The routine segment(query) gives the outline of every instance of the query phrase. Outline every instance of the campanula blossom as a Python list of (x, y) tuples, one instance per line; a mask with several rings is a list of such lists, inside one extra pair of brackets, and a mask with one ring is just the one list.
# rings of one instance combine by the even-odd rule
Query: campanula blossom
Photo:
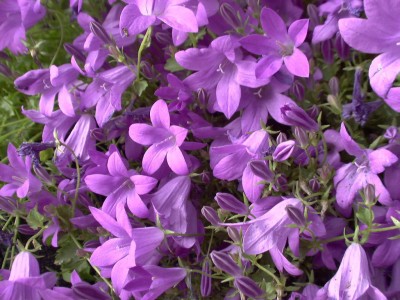
[(280, 70), (284, 63), (290, 73), (296, 76), (305, 77), (309, 77), (309, 65), (308, 60), (304, 53), (297, 48), (304, 42), (306, 37), (308, 28), (308, 19), (302, 19), (294, 21), (287, 30), (285, 23), (279, 15), (273, 10), (269, 8), (263, 8), (261, 12), (261, 24), (266, 36), (256, 35), (250, 35), (244, 38), (240, 41), (241, 45), (247, 50), (255, 54), (263, 55), (262, 59), (257, 63), (256, 74), (257, 78), (266, 78), (270, 77)]

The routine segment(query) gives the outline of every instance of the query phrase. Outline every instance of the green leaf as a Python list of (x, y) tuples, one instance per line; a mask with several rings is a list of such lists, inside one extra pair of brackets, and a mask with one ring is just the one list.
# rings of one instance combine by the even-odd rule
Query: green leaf
[(176, 58), (170, 57), (172, 58), (168, 59), (164, 67), (165, 70), (172, 72), (176, 72), (184, 70), (184, 68), (177, 63), (175, 59)]
[(368, 208), (364, 207), (360, 207), (356, 214), (356, 217), (364, 224), (369, 225), (367, 224), (372, 224), (374, 216), (373, 212)]
[(64, 265), (64, 264), (72, 262), (73, 260), (77, 258), (76, 253), (78, 249), (77, 247), (71, 238), (68, 235), (63, 237), (59, 240), (59, 248), (56, 253), (55, 262), (53, 262), (57, 265)]
[(27, 218), (26, 220), (28, 224), (31, 228), (36, 230), (37, 229), (43, 227), (43, 222), (45, 221), (45, 217), (38, 212), (37, 207), (36, 205), (29, 213)]
[(135, 91), (137, 95), (141, 96), (144, 91), (145, 91), (148, 86), (148, 82), (144, 80), (135, 81), (135, 82), (133, 86)]

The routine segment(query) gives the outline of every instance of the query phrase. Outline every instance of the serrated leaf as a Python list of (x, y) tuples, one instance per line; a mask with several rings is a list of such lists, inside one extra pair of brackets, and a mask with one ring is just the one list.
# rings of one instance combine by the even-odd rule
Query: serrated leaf
[(69, 236), (64, 236), (63, 238), (59, 240), (59, 248), (56, 253), (55, 262), (53, 262), (57, 265), (64, 265), (71, 262), (75, 259), (77, 258), (76, 253), (78, 249), (74, 242), (72, 240)]
[(26, 220), (28, 224), (31, 228), (36, 230), (37, 229), (43, 227), (43, 222), (45, 221), (45, 217), (38, 212), (37, 207), (36, 205), (29, 213)]

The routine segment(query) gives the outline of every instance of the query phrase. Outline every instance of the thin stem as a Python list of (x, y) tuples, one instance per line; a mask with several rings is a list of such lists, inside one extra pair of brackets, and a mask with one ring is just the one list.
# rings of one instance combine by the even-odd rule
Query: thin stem
[(43, 233), (46, 228), (47, 230), (47, 226), (42, 228), (36, 233), (36, 234), (29, 238), (26, 244), (25, 243), (25, 248), (28, 252), (29, 251), (29, 247), (32, 242)]
[(5, 230), (12, 220), (13, 216), (11, 214), (10, 216), (2, 228), (2, 231), (6, 231)]
[(200, 274), (204, 276), (205, 276), (215, 279), (225, 279), (226, 277), (215, 275), (207, 274), (199, 270), (192, 269), (188, 269), (189, 272)]
[(150, 26), (147, 30), (143, 39), (141, 43), (138, 51), (137, 64), (137, 70), (136, 81), (139, 81), (140, 77), (141, 63), (142, 53), (151, 35), (152, 31), (152, 27)]
[[(397, 226), (393, 226), (389, 227), (380, 228), (372, 229), (367, 229), (359, 232), (359, 234), (368, 233), (386, 232), (387, 231), (399, 229), (399, 227)], [(319, 242), (325, 244), (332, 242), (338, 241), (349, 238), (353, 238), (355, 235), (353, 232), (352, 234), (348, 234), (341, 236), (336, 237), (324, 240), (320, 240)]]
[(4, 259), (2, 263), (1, 269), (5, 269), (6, 264), (8, 255), (10, 251), (10, 247), (11, 246), (7, 247), (4, 257)]
[(63, 45), (64, 37), (64, 30), (63, 23), (60, 17), (59, 12), (54, 10), (49, 10), (53, 13), (57, 20), (59, 24), (60, 28), (60, 40), (56, 51), (49, 65), (53, 65)]
[(16, 216), (14, 224), (14, 234), (12, 242), (13, 243), (11, 251), (10, 265), (9, 265), (11, 269), (11, 267), (13, 262), (15, 251), (15, 247), (17, 240), (18, 233), (18, 229), (20, 221), (20, 220), (19, 216)]
[[(110, 281), (102, 276), (100, 270), (95, 266), (90, 263), (90, 259), (87, 257), (85, 257), (85, 258), (89, 264), (95, 271), (100, 277), (107, 285), (110, 289), (113, 294), (115, 294), (114, 288), (113, 287)], [(78, 240), (75, 237), (72, 233), (69, 233), (69, 235), (75, 244), (79, 249), (82, 249), (82, 247)]]
[(255, 262), (255, 265), (264, 272), (274, 279), (277, 284), (280, 285), (281, 283), (278, 277), (270, 271), (265, 268), (257, 262)]

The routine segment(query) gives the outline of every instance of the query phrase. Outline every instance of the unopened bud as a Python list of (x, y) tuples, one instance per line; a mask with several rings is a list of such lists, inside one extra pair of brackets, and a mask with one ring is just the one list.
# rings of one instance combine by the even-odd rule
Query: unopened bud
[(202, 297), (206, 297), (210, 296), (211, 292), (212, 285), (211, 272), (211, 263), (208, 257), (204, 259), (202, 267), (202, 271), (203, 275), (201, 277), (201, 283), (200, 287)]
[(375, 186), (371, 184), (367, 184), (364, 188), (364, 202), (365, 200), (366, 204), (370, 204), (374, 203), (376, 199), (375, 194)]
[(321, 51), (325, 62), (329, 64), (332, 64), (334, 60), (334, 57), (332, 43), (330, 39), (326, 40), (321, 43)]
[(297, 127), (294, 127), (294, 135), (301, 148), (305, 149), (309, 144), (309, 138), (307, 133), (303, 128), (299, 127), (295, 126)]
[(244, 295), (250, 298), (256, 298), (261, 296), (265, 293), (263, 291), (258, 285), (255, 281), (248, 277), (242, 276), (235, 278), (234, 283), (235, 287)]
[(256, 161), (251, 161), (249, 164), (249, 166), (254, 175), (255, 175), (268, 182), (270, 182), (273, 180), (274, 176), (274, 175), (268, 167), (265, 161), (261, 160), (254, 160)]
[(345, 42), (339, 32), (338, 32), (336, 36), (335, 43), (335, 47), (339, 56), (342, 60), (347, 60), (347, 57), (348, 59), (350, 53), (350, 49), (349, 45)]
[(315, 26), (319, 25), (319, 20), (320, 20), (318, 11), (318, 7), (317, 6), (313, 4), (309, 4), (307, 7), (307, 13), (309, 17), (310, 21), (309, 28), (311, 29), (315, 28)]
[(64, 46), (65, 51), (69, 53), (69, 54), (73, 56), (78, 60), (82, 62), (85, 62), (86, 59), (84, 55), (78, 48), (71, 44), (67, 43), (65, 43)]
[(337, 97), (339, 94), (339, 81), (337, 77), (335, 76), (329, 80), (329, 84), (330, 94), (331, 94)]
[(303, 213), (296, 207), (292, 205), (287, 205), (285, 208), (289, 218), (297, 225), (301, 227), (305, 227), (306, 225), (306, 221)]
[(219, 218), (217, 213), (212, 207), (208, 206), (203, 206), (203, 207), (201, 210), (202, 215), (214, 226), (219, 226), (219, 224), (221, 221)]
[(315, 193), (319, 191), (320, 189), (320, 185), (319, 181), (315, 178), (312, 178), (309, 182), (310, 189)]
[(215, 266), (219, 269), (231, 275), (236, 276), (241, 275), (242, 271), (229, 254), (225, 253), (226, 252), (213, 251), (211, 254), (211, 258)]
[(290, 158), (295, 148), (295, 141), (291, 140), (289, 140), (287, 141), (282, 143), (277, 146), (272, 156), (274, 161), (280, 162), (284, 161)]
[(276, 140), (277, 144), (280, 144), (288, 140), (287, 137), (287, 135), (285, 133), (281, 132), (280, 132), (277, 137)]
[(227, 23), (234, 29), (240, 28), (241, 26), (241, 22), (239, 18), (238, 17), (238, 13), (231, 5), (227, 3), (223, 3), (220, 7), (220, 13), (222, 17), (225, 21)]
[(242, 215), (246, 215), (248, 213), (248, 209), (246, 205), (242, 202), (232, 195), (227, 193), (217, 193), (214, 199), (215, 199), (220, 207), (225, 210), (238, 214)]
[(104, 43), (109, 45), (114, 44), (114, 42), (113, 40), (102, 25), (98, 22), (97, 21), (94, 21), (90, 22), (90, 31), (98, 38)]
[(236, 243), (241, 243), (241, 237), (239, 232), (236, 228), (230, 227), (228, 227), (227, 230), (227, 232), (230, 238)]
[(281, 112), (283, 120), (288, 124), (292, 126), (298, 126), (311, 131), (317, 131), (318, 129), (318, 124), (314, 121), (316, 120), (311, 119), (305, 111), (299, 107), (294, 105), (288, 104), (286, 104), (281, 107)]
[(47, 184), (52, 184), (52, 179), (48, 172), (41, 166), (39, 165), (33, 165), (33, 169), (35, 173), (39, 180)]

